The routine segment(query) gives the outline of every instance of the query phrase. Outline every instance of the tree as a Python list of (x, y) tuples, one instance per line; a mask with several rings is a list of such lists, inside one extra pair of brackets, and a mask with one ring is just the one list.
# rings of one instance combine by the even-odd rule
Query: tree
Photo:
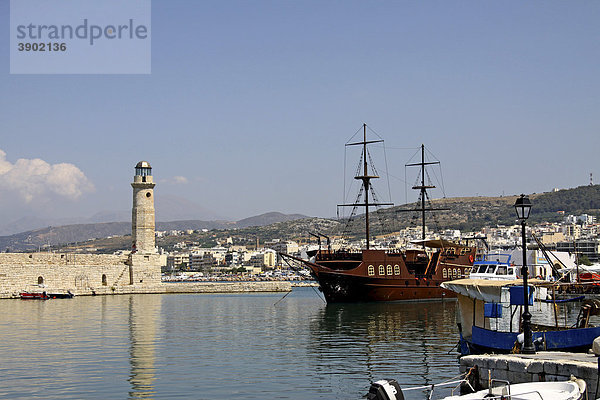
[(579, 264), (581, 264), (587, 266), (591, 266), (592, 264), (592, 263), (586, 255), (580, 255), (578, 258)]

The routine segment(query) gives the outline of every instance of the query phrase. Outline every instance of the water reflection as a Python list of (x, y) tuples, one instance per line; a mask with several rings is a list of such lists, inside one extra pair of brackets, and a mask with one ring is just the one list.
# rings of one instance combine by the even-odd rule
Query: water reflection
[(131, 385), (131, 390), (128, 397), (136, 399), (153, 397), (155, 393), (154, 382), (156, 378), (156, 346), (157, 340), (156, 336), (157, 332), (158, 319), (161, 314), (161, 306), (162, 296), (152, 295), (140, 295), (136, 296), (130, 296), (128, 305), (129, 313), (129, 320), (130, 356), (131, 372), (128, 380)]
[(383, 303), (353, 304), (329, 304), (319, 311), (318, 317), (311, 323), (310, 330), (312, 338), (309, 349), (321, 374), (342, 373), (347, 376), (354, 375), (365, 385), (370, 381), (391, 377), (398, 380), (402, 385), (409, 385), (433, 383), (456, 375), (457, 369), (456, 353), (451, 351), (457, 340), (457, 334), (455, 326), (456, 302), (436, 302), (434, 303)]
[(150, 398), (162, 399), (235, 397), (239, 399), (274, 398), (303, 399), (335, 399), (358, 398), (367, 392), (371, 380), (394, 377), (403, 385), (440, 381), (456, 375), (458, 370), (455, 353), (447, 354), (457, 340), (454, 316), (455, 303), (324, 305), (310, 289), (295, 291), (275, 306), (281, 294), (197, 295), (132, 295), (97, 297), (82, 297), (61, 301), (34, 302), (6, 300), (0, 308), (0, 370), (0, 399), (59, 398), (63, 399)]

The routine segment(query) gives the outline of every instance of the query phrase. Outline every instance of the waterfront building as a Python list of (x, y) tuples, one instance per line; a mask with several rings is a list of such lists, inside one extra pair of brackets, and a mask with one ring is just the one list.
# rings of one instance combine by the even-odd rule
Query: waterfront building
[(600, 261), (600, 241), (597, 239), (593, 240), (582, 240), (568, 241), (556, 243), (556, 251), (563, 251), (573, 253), (580, 255), (585, 255), (590, 261), (595, 262)]
[(259, 267), (263, 269), (275, 267), (277, 259), (276, 252), (270, 249), (265, 249), (264, 251), (256, 252), (252, 254), (249, 260), (249, 265), (255, 267)]
[(565, 236), (563, 233), (559, 232), (550, 232), (542, 234), (541, 238), (541, 242), (545, 245), (556, 244), (554, 243), (566, 241), (565, 240)]
[(578, 215), (577, 220), (580, 222), (584, 224), (594, 224), (596, 221), (596, 217), (591, 215), (585, 214), (583, 214), (579, 216)]
[(231, 251), (225, 254), (225, 263), (227, 266), (232, 268), (240, 266), (242, 258), (240, 257), (240, 253), (236, 251)]
[(177, 253), (173, 254), (169, 254), (167, 257), (167, 270), (170, 271), (188, 269), (190, 256), (189, 253)]
[(563, 225), (563, 231), (564, 235), (570, 238), (574, 239), (578, 239), (581, 237), (582, 229), (580, 225), (574, 224)]
[(273, 250), (276, 254), (276, 265), (282, 265), (282, 261), (281, 257), (279, 253), (294, 255), (298, 255), (299, 251), (299, 246), (297, 242), (288, 240), (289, 241), (284, 241), (278, 240), (265, 243), (265, 247)]

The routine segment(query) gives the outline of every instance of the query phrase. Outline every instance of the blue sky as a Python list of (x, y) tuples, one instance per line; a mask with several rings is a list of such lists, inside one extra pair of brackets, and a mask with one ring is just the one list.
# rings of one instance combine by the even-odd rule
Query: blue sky
[[(344, 144), (365, 122), (386, 140), (392, 200), (398, 204), (405, 201), (404, 165), (422, 142), (441, 161), (446, 196), (461, 196), (533, 193), (588, 184), (591, 172), (600, 183), (599, 157), (600, 141), (600, 2), (520, 1), (491, 2), (469, 1), (210, 1), (152, 0), (152, 74), (144, 75), (9, 75), (9, 0), (0, 0), (0, 133), (0, 145), (7, 168), (39, 158), (49, 165), (71, 164), (85, 176), (66, 176), (71, 192), (44, 188), (44, 181), (16, 187), (0, 176), (0, 218), (6, 221), (24, 216), (85, 217), (103, 210), (130, 210), (133, 168), (138, 160), (149, 160), (154, 169), (157, 194), (192, 202), (204, 209), (204, 214), (236, 219), (271, 211), (332, 217), (343, 200)], [(414, 170), (407, 180), (413, 184)]]

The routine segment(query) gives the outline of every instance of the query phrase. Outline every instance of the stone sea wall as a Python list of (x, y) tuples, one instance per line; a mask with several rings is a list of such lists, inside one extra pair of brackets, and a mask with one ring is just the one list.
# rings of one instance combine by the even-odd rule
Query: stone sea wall
[(41, 253), (0, 253), (0, 298), (17, 298), (21, 292), (63, 292), (70, 291), (76, 295), (100, 295), (142, 293), (213, 293), (281, 291), (291, 291), (290, 282), (205, 282), (183, 283), (161, 283), (160, 267), (157, 255), (148, 255), (138, 254), (117, 256), (110, 255)]
[(597, 395), (598, 369), (598, 357), (593, 354), (557, 352), (539, 352), (533, 355), (516, 354), (496, 355), (477, 355), (465, 356), (460, 359), (460, 369), (462, 374), (475, 365), (479, 370), (479, 383), (484, 388), (488, 388), (489, 378), (508, 381), (513, 384), (520, 383), (546, 381), (564, 381), (569, 380), (571, 376), (584, 380), (587, 385), (589, 399), (595, 399)]
[(75, 294), (84, 293), (103, 286), (117, 286), (130, 284), (130, 268), (128, 264), (128, 256), (39, 253), (0, 253), (0, 297), (12, 297), (23, 291), (65, 291), (69, 290)]

